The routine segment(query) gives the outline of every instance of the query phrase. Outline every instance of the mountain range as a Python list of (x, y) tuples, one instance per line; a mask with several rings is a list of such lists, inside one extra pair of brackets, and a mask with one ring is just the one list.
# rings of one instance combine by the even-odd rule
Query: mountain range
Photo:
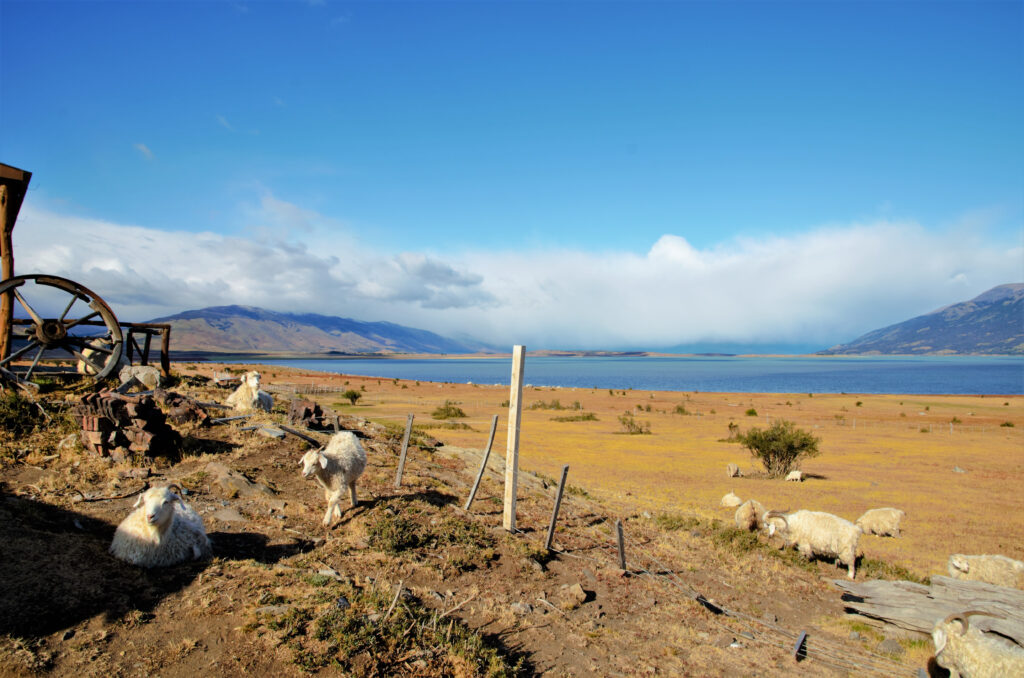
[(869, 332), (847, 344), (838, 345), (818, 353), (823, 355), (886, 354), (952, 355), (961, 354), (1002, 355), (1024, 355), (1024, 283), (999, 285), (970, 300), (950, 305), (912, 319)]
[(428, 331), (386, 322), (366, 322), (345, 318), (315, 314), (279, 313), (256, 307), (231, 305), (192, 310), (150, 321), (156, 323), (169, 323), (172, 327), (172, 346), (175, 351), (202, 351), (228, 353), (369, 354), (417, 353), (452, 354), (487, 352), (492, 348), (474, 340), (463, 341), (445, 337)]

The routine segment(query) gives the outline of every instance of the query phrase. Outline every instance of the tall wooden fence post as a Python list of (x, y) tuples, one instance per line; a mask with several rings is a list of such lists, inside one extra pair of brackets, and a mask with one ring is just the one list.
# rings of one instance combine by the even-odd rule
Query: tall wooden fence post
[(558, 486), (555, 503), (545, 544), (545, 550), (550, 552), (552, 544), (558, 515), (562, 498), (567, 475), (569, 469), (569, 465), (565, 465), (562, 470), (561, 478)]
[(498, 419), (498, 415), (493, 415), (490, 431), (487, 444), (483, 454), (483, 457), (480, 468), (464, 508), (464, 510), (468, 511), (474, 499), (484, 474), (491, 450), (496, 430)]
[(410, 413), (407, 420), (407, 426), (404, 434), (400, 456), (396, 477), (395, 488), (400, 488), (405, 465), (409, 441), (413, 425), (414, 414)]
[(522, 408), (523, 372), (524, 365), (525, 349), (524, 345), (515, 345), (513, 349), (507, 444), (504, 495), (503, 528), (513, 533), (516, 528), (516, 507), (520, 424)]
[[(14, 258), (12, 234), (32, 173), (4, 164), (0, 163), (0, 282), (14, 277)], [(9, 355), (11, 347), (11, 330), (13, 315), (13, 292), (0, 295), (0, 359), (5, 358)]]
[(615, 525), (617, 534), (617, 538), (619, 561), (620, 570), (626, 570), (626, 563), (624, 549), (624, 541), (623, 528), (621, 519), (617, 520)]

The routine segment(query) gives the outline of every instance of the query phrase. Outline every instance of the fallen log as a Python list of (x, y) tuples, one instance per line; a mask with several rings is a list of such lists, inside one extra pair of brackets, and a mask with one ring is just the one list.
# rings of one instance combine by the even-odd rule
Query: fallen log
[(909, 631), (930, 635), (935, 623), (951, 614), (971, 610), (982, 610), (999, 616), (971, 616), (971, 627), (1001, 635), (1024, 647), (1024, 591), (975, 581), (954, 579), (938, 575), (932, 577), (930, 587), (905, 581), (891, 581), (873, 580), (858, 583), (845, 580), (834, 580), (835, 585), (844, 590), (843, 598), (847, 611)]

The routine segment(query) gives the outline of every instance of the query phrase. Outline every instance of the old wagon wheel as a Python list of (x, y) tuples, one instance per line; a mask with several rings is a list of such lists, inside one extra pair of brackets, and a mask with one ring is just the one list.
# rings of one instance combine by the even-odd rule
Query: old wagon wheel
[(0, 359), (0, 371), (8, 378), (27, 385), (35, 378), (63, 375), (88, 374), (100, 381), (116, 370), (121, 358), (123, 343), (122, 330), (110, 307), (99, 297), (84, 286), (67, 279), (50, 275), (16, 276), (0, 283), (0, 294), (11, 292), (14, 297), (14, 318), (11, 325), (12, 342), (9, 355)]

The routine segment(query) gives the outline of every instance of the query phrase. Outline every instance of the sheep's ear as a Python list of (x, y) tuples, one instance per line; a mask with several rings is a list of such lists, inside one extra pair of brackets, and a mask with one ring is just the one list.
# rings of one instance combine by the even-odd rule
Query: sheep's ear
[(328, 461), (327, 457), (323, 454), (322, 453), (318, 455), (319, 459), (319, 462), (322, 468), (326, 468), (328, 465)]
[(943, 628), (939, 627), (934, 630), (932, 635), (935, 648), (935, 655), (940, 654), (945, 647), (947, 642), (947, 634)]
[(133, 508), (136, 508), (142, 505), (144, 498), (144, 494), (140, 493), (138, 497), (133, 505)]

